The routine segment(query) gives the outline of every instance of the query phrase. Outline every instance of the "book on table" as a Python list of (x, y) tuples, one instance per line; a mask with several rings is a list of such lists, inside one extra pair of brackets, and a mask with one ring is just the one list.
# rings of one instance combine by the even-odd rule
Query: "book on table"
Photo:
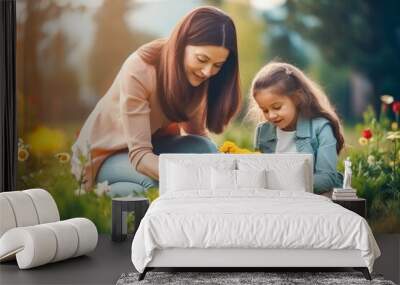
[(341, 199), (346, 200), (344, 199), (349, 199), (349, 200), (358, 198), (357, 195), (356, 190), (351, 188), (347, 189), (339, 188), (334, 188), (332, 196), (332, 199)]

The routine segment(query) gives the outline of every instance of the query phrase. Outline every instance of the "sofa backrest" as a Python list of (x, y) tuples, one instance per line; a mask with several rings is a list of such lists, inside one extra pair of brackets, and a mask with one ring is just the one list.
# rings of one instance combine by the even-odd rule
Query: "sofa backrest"
[[(298, 182), (304, 184), (304, 191), (313, 192), (313, 158), (312, 154), (161, 154), (159, 158), (159, 190), (161, 195), (172, 190), (167, 188), (171, 183), (167, 181), (172, 178), (168, 173), (168, 169), (175, 164), (182, 165), (186, 167), (199, 167), (208, 166), (221, 168), (230, 168), (242, 170), (258, 170), (265, 169), (271, 174), (268, 178), (268, 183), (271, 189), (280, 190), (292, 190), (284, 187), (290, 188)], [(294, 180), (303, 180), (301, 181), (292, 181)]]
[(59, 221), (60, 218), (57, 206), (50, 193), (42, 189), (27, 189), (29, 190), (4, 192), (0, 193), (0, 237), (10, 229), (17, 227), (33, 226), (34, 225)]

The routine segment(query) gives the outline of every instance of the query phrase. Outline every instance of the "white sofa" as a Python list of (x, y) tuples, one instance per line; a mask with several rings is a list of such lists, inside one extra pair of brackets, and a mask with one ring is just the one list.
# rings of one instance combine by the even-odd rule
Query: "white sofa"
[(27, 269), (77, 256), (83, 255), (95, 249), (98, 239), (98, 235), (96, 227), (91, 221), (85, 218), (75, 218), (61, 221), (56, 203), (50, 194), (46, 191), (42, 189), (28, 189), (30, 190), (5, 192), (0, 193), (0, 262), (16, 259), (20, 269)]

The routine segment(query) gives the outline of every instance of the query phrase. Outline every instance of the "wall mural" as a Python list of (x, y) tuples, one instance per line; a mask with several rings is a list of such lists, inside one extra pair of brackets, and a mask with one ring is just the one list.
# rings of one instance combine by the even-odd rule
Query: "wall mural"
[[(177, 1), (81, 0), (39, 1), (18, 0), (17, 5), (17, 48), (18, 160), (17, 189), (44, 188), (52, 194), (57, 203), (62, 219), (79, 216), (91, 218), (100, 232), (109, 232), (111, 224), (111, 195), (142, 195), (154, 200), (159, 194), (155, 185), (143, 191), (134, 188), (128, 192), (115, 192), (108, 181), (88, 184), (89, 175), (85, 170), (85, 166), (95, 163), (96, 154), (87, 149), (74, 156), (72, 147), (81, 134), (84, 124), (100, 100), (109, 90), (127, 57), (144, 44), (156, 39), (168, 37), (179, 19), (195, 7), (206, 5), (218, 7), (232, 17), (237, 29), (242, 106), (235, 118), (220, 135), (210, 134), (221, 153), (255, 153), (253, 141), (256, 124), (248, 118), (249, 94), (252, 79), (258, 70), (270, 60), (277, 59), (291, 63), (303, 70), (323, 86), (343, 122), (346, 145), (339, 155), (338, 172), (344, 172), (343, 160), (348, 157), (352, 162), (352, 185), (357, 191), (357, 196), (367, 198), (368, 220), (374, 232), (400, 233), (400, 133), (398, 129), (400, 109), (399, 84), (400, 66), (396, 44), (387, 39), (379, 48), (371, 48), (373, 42), (383, 34), (395, 31), (384, 23), (380, 26), (369, 22), (367, 14), (352, 15), (360, 20), (356, 26), (349, 18), (342, 25), (352, 25), (343, 30), (342, 38), (334, 41), (335, 37), (341, 37), (334, 30), (343, 27), (334, 20), (345, 9), (357, 10), (358, 1), (336, 5), (313, 2), (273, 1), (267, 5), (259, 1)], [(369, 31), (361, 42), (356, 40), (360, 31)], [(375, 4), (365, 4), (370, 12)]]

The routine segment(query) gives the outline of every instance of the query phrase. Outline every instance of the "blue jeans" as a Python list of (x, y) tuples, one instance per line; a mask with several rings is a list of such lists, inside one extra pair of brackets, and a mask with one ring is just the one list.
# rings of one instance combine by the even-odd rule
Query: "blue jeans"
[[(97, 174), (96, 181), (97, 183), (107, 181), (110, 186), (111, 190), (108, 195), (112, 197), (117, 196), (126, 196), (137, 193), (142, 193), (151, 187), (158, 187), (158, 181), (140, 173), (133, 169), (128, 158), (128, 151), (126, 150), (112, 155), (103, 162)], [(188, 135), (186, 136), (166, 136), (152, 142), (153, 146), (153, 151), (155, 154), (168, 153), (217, 153), (218, 151), (216, 145), (210, 140), (204, 137), (195, 135)]]

